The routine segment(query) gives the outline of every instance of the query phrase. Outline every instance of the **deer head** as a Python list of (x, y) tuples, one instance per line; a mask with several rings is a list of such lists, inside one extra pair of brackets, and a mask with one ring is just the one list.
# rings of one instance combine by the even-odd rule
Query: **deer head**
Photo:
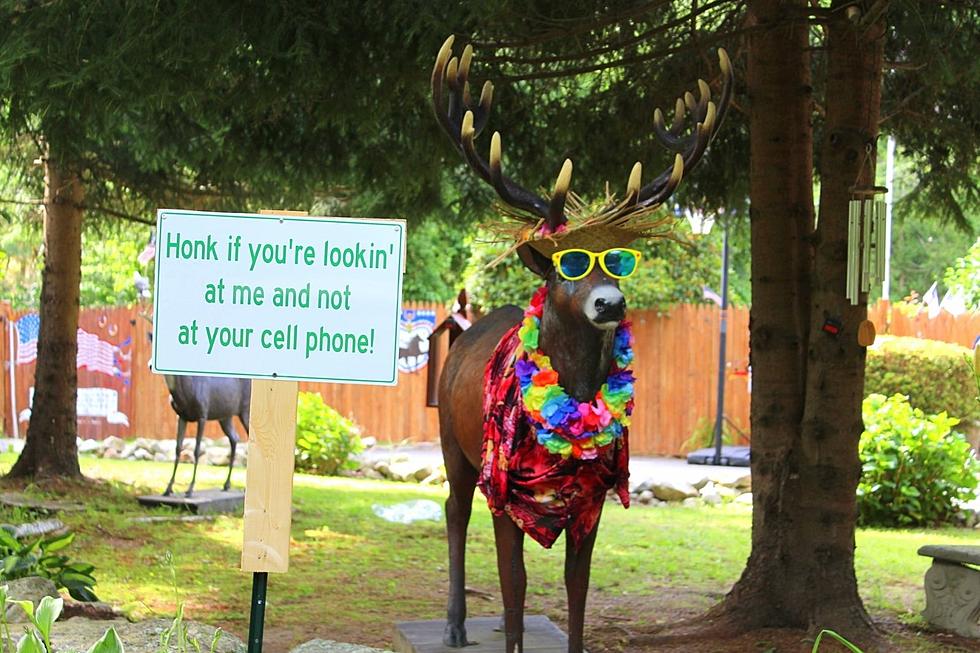
[[(618, 287), (618, 276), (602, 255), (617, 257), (609, 249), (622, 250), (633, 240), (653, 234), (666, 220), (650, 217), (674, 193), (686, 171), (691, 169), (701, 158), (721, 124), (731, 100), (733, 73), (726, 51), (718, 50), (722, 80), (721, 97), (717, 104), (712, 100), (709, 84), (698, 79), (698, 98), (689, 92), (675, 102), (673, 119), (668, 127), (659, 108), (653, 114), (654, 133), (662, 145), (674, 154), (673, 164), (644, 185), (642, 163), (636, 162), (631, 170), (622, 199), (611, 197), (597, 210), (588, 211), (583, 203), (569, 191), (573, 167), (572, 160), (564, 160), (550, 197), (545, 198), (510, 179), (502, 170), (502, 141), (499, 131), (491, 136), (488, 160), (478, 154), (475, 141), (488, 123), (493, 99), (493, 84), (485, 81), (478, 100), (471, 93), (469, 78), (474, 49), (468, 44), (459, 56), (453, 56), (454, 37), (448, 37), (437, 55), (431, 78), (433, 107), (438, 121), (452, 143), (476, 174), (495, 189), (503, 213), (519, 223), (516, 251), (524, 265), (547, 281), (549, 292), (541, 329), (543, 337), (548, 329), (548, 313), (560, 313), (563, 324), (579, 321), (605, 332), (615, 328), (625, 315), (625, 301)], [(582, 276), (563, 270), (555, 253), (573, 248), (601, 255)], [(576, 261), (575, 273), (583, 271), (582, 260)], [(693, 128), (685, 134), (688, 113)]]

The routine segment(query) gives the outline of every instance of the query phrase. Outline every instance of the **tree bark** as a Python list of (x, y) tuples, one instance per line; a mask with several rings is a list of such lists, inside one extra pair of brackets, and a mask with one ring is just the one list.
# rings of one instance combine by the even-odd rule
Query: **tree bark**
[(35, 388), (25, 447), (9, 474), (10, 477), (54, 478), (81, 477), (77, 451), (77, 418), (76, 414), (77, 374), (76, 367), (81, 265), (82, 183), (76, 171), (56, 158), (57, 152), (50, 146), (45, 161), (44, 268), (42, 274), (42, 284)]
[[(853, 25), (840, 10), (828, 30), (827, 125), (821, 153), (821, 209), (819, 227), (814, 229), (812, 188), (813, 150), (810, 66), (806, 24), (791, 22), (788, 12), (807, 3), (758, 0), (749, 3), (751, 20), (761, 29), (750, 36), (748, 80), (751, 145), (752, 306), (750, 316), (750, 354), (753, 373), (752, 414), (752, 473), (754, 504), (751, 554), (743, 574), (716, 612), (747, 628), (786, 626), (812, 629), (831, 628), (864, 645), (875, 645), (875, 635), (858, 594), (854, 568), (855, 495), (860, 473), (858, 456), (865, 353), (856, 340), (857, 325), (866, 317), (866, 300), (853, 308), (845, 298), (848, 199), (861, 171), (873, 173), (873, 158), (865, 160), (865, 143), (873, 143), (878, 115), (882, 43), (880, 26), (870, 30)], [(843, 323), (839, 335), (828, 334), (822, 328), (827, 317)]]

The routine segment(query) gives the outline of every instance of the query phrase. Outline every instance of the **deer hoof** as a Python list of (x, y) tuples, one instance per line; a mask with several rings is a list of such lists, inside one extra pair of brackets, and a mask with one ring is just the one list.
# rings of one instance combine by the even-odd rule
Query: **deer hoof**
[(171, 487), (168, 487), (162, 494), (162, 496), (170, 496), (174, 493)]
[(448, 622), (444, 632), (443, 642), (446, 646), (454, 648), (461, 648), (470, 644), (467, 639), (464, 625), (456, 625)]

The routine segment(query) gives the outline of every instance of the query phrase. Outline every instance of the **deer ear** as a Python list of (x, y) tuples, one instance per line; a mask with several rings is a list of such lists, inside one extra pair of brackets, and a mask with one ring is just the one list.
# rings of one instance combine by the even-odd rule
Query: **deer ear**
[(526, 243), (524, 243), (517, 248), (517, 253), (524, 266), (533, 273), (540, 277), (545, 278), (547, 277), (552, 267), (552, 263), (550, 259)]

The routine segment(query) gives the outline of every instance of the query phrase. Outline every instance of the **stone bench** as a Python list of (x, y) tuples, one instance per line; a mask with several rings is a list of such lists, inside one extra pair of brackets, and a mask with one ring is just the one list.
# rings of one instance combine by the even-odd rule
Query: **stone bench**
[(933, 562), (925, 575), (926, 607), (922, 615), (930, 624), (965, 637), (980, 638), (980, 568), (980, 546), (960, 545), (926, 545), (917, 550), (919, 555), (933, 558)]

